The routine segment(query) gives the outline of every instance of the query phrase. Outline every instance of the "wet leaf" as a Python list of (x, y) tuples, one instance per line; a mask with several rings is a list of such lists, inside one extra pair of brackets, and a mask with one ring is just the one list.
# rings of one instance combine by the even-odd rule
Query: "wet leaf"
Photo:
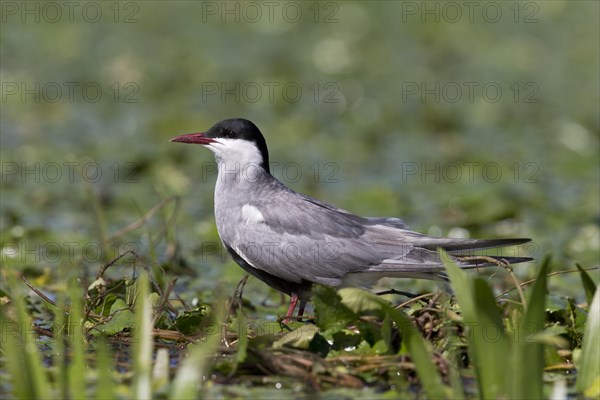
[(588, 324), (585, 329), (584, 339), (580, 364), (580, 368), (577, 380), (577, 386), (578, 390), (583, 391), (588, 395), (598, 396), (600, 392), (600, 363), (598, 359), (600, 352), (600, 292), (596, 290), (590, 309)]
[(356, 320), (357, 315), (348, 308), (343, 302), (339, 294), (333, 288), (321, 285), (315, 287), (312, 300), (315, 308), (316, 318), (315, 324), (323, 331), (325, 335), (339, 331), (345, 328), (350, 323)]
[(580, 275), (585, 292), (588, 305), (591, 304), (596, 290), (596, 285), (592, 279), (586, 271), (577, 263), (576, 266), (580, 273)]
[(109, 315), (111, 315), (110, 321), (97, 325), (90, 333), (95, 336), (102, 334), (110, 336), (114, 335), (125, 330), (129, 330), (136, 326), (136, 316), (122, 299), (116, 299), (111, 308)]
[(314, 337), (317, 332), (319, 332), (319, 328), (316, 326), (311, 324), (307, 324), (297, 329), (287, 333), (282, 337), (274, 342), (272, 348), (279, 348), (284, 346), (288, 346), (297, 348), (302, 349), (308, 349), (310, 344)]
[(201, 328), (207, 317), (208, 313), (207, 307), (200, 306), (196, 308), (188, 311), (185, 311), (179, 314), (174, 323), (173, 328), (186, 335), (190, 335), (198, 332)]

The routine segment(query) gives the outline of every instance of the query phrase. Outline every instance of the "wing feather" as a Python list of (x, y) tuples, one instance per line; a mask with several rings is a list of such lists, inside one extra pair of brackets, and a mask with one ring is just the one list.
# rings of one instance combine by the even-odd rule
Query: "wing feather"
[[(241, 207), (246, 214), (232, 224), (224, 224), (226, 232), (220, 232), (225, 241), (251, 266), (291, 282), (309, 281), (335, 286), (340, 285), (347, 274), (374, 273), (398, 274), (426, 276), (437, 280), (443, 275), (444, 267), (437, 252), (440, 247), (453, 254), (468, 250), (492, 248), (524, 243), (530, 239), (496, 239), (488, 240), (436, 238), (408, 230), (400, 219), (380, 217), (365, 218), (307, 196), (295, 192), (276, 181), (270, 189), (270, 196), (264, 196), (251, 201)], [(463, 268), (472, 268), (485, 265), (465, 262), (460, 264)], [(512, 258), (514, 262), (527, 262), (530, 258)]]

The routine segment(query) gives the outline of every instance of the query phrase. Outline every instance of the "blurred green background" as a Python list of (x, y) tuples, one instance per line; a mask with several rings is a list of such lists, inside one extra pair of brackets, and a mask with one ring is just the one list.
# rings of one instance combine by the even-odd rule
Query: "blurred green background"
[[(223, 118), (242, 117), (255, 121), (268, 140), (274, 174), (294, 189), (363, 215), (402, 217), (413, 229), (436, 235), (533, 238), (535, 246), (519, 248), (520, 255), (554, 256), (554, 270), (573, 268), (576, 261), (587, 268), (597, 267), (600, 242), (599, 181), (599, 3), (590, 1), (504, 2), (281, 2), (172, 2), (3, 2), (0, 47), (2, 180), (0, 226), (3, 260), (52, 276), (58, 264), (94, 270), (129, 244), (159, 265), (184, 264), (200, 278), (195, 288), (213, 288), (216, 280), (235, 282), (243, 273), (232, 261), (207, 253), (218, 240), (212, 214), (215, 172), (211, 153), (201, 148), (167, 142), (174, 135), (205, 130)], [(173, 204), (164, 208), (144, 226), (108, 244), (102, 240), (139, 218), (161, 200), (177, 194), (183, 199), (176, 224), (167, 223)], [(570, 283), (579, 277), (566, 275), (549, 283), (569, 295)], [(516, 268), (522, 278), (534, 276), (535, 268)], [(266, 294), (265, 285), (255, 282), (250, 286)], [(166, 226), (169, 234), (156, 239), (156, 233)], [(170, 244), (178, 244), (175, 258)]]

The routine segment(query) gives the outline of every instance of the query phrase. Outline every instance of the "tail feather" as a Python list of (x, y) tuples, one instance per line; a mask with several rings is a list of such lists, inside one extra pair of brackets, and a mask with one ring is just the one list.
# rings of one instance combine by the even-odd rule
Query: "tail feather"
[[(438, 253), (430, 250), (422, 249), (414, 249), (413, 251), (400, 257), (384, 260), (380, 264), (370, 266), (365, 272), (386, 272), (430, 274), (438, 274), (446, 269), (444, 264)], [(514, 257), (510, 256), (486, 255), (468, 254), (470, 255), (448, 253), (453, 261), (462, 269), (471, 269), (507, 265), (533, 261), (534, 259), (530, 257)]]
[(534, 261), (532, 257), (502, 256), (499, 251), (480, 251), (487, 249), (493, 249), (526, 243), (532, 240), (527, 238), (493, 239), (477, 239), (437, 238), (406, 230), (402, 230), (400, 235), (390, 237), (389, 232), (385, 230), (388, 226), (393, 226), (392, 221), (384, 221), (380, 219), (372, 219), (379, 224), (381, 232), (377, 232), (373, 241), (378, 245), (393, 249), (398, 248), (398, 256), (387, 258), (376, 264), (368, 266), (368, 268), (350, 272), (344, 279), (344, 284), (350, 284), (358, 282), (373, 282), (383, 277), (410, 278), (438, 280), (448, 280), (445, 271), (445, 266), (438, 249), (444, 249), (451, 260), (463, 269), (472, 269), (488, 267), (494, 267), (499, 268), (507, 265)]
[(469, 239), (447, 238), (436, 238), (430, 237), (428, 238), (421, 238), (410, 243), (416, 246), (431, 250), (435, 250), (439, 247), (450, 253), (460, 251), (468, 250), (485, 249), (503, 247), (516, 245), (526, 243), (532, 240), (528, 238), (498, 239)]

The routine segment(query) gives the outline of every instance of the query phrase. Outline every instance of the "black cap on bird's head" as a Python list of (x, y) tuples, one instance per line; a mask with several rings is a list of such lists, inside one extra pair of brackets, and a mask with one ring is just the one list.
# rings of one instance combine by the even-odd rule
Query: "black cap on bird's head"
[[(230, 154), (245, 155), (253, 150), (252, 147), (256, 149), (260, 155), (260, 159), (256, 162), (269, 173), (269, 162), (268, 151), (265, 139), (256, 125), (247, 119), (237, 118), (232, 118), (220, 121), (211, 127), (208, 131), (201, 133), (184, 134), (171, 139), (171, 142), (178, 142), (204, 145), (213, 151), (218, 158), (226, 158)], [(250, 146), (241, 145), (242, 143), (249, 144)]]

